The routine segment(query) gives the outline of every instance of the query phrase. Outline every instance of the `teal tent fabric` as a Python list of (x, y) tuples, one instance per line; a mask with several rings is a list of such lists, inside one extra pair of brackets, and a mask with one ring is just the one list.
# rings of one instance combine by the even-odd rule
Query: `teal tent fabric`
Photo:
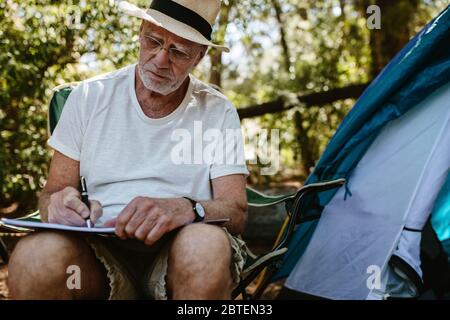
[(440, 241), (448, 244), (443, 247), (450, 257), (450, 171), (445, 182), (435, 203), (435, 206), (433, 210), (431, 221), (433, 227)]
[[(343, 121), (320, 158), (312, 174), (308, 177), (306, 184), (324, 180), (346, 178), (346, 196), (351, 196), (351, 177), (352, 171), (385, 125), (391, 121), (401, 116), (418, 104), (440, 87), (450, 81), (450, 46), (448, 45), (450, 37), (450, 7), (448, 7), (421, 30), (392, 60), (369, 86)], [(283, 261), (282, 266), (271, 280), (275, 280), (287, 277), (303, 253), (313, 233), (316, 223), (305, 225), (300, 225), (289, 244), (289, 249)], [(335, 194), (336, 190), (321, 194), (317, 198), (320, 206), (325, 207)], [(446, 204), (450, 200), (447, 196)]]

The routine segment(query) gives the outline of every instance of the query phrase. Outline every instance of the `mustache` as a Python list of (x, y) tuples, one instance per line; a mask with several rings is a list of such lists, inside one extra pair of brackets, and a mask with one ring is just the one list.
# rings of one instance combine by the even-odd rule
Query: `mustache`
[(152, 66), (149, 66), (143, 65), (141, 69), (143, 73), (144, 72), (151, 72), (161, 77), (172, 79), (172, 75), (170, 72), (164, 71), (161, 69), (156, 68)]

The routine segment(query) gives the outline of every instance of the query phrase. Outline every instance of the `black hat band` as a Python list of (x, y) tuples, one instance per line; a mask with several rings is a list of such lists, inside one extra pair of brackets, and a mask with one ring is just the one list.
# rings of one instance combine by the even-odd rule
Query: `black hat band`
[(149, 9), (153, 9), (165, 14), (185, 24), (190, 26), (202, 34), (206, 39), (211, 40), (212, 27), (205, 19), (195, 12), (173, 1), (169, 0), (153, 0)]

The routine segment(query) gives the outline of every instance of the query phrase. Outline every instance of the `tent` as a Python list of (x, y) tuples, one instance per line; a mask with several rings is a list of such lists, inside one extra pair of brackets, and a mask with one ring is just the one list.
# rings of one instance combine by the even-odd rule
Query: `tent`
[(321, 219), (299, 226), (289, 244), (289, 249), (280, 268), (272, 280), (287, 278), (285, 288), (315, 296), (333, 299), (371, 299), (379, 288), (376, 282), (371, 282), (376, 272), (382, 279), (395, 259), (412, 272), (406, 278), (414, 283), (423, 279), (420, 250), (423, 229), (431, 215), (431, 221), (440, 241), (448, 246), (450, 237), (450, 7), (447, 7), (410, 41), (383, 70), (365, 91), (339, 127), (305, 184), (344, 177), (347, 181), (344, 187), (317, 195), (311, 208), (322, 208)]

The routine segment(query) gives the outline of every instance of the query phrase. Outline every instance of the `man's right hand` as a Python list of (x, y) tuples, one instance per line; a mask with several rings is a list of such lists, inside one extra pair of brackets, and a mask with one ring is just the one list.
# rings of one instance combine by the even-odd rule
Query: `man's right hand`
[(72, 187), (68, 186), (61, 190), (52, 194), (50, 197), (50, 202), (48, 206), (48, 222), (72, 226), (86, 226), (86, 222), (85, 219), (90, 218), (93, 225), (102, 215), (102, 207), (99, 201), (94, 200), (90, 200), (90, 210), (81, 200), (81, 195), (79, 191)]

